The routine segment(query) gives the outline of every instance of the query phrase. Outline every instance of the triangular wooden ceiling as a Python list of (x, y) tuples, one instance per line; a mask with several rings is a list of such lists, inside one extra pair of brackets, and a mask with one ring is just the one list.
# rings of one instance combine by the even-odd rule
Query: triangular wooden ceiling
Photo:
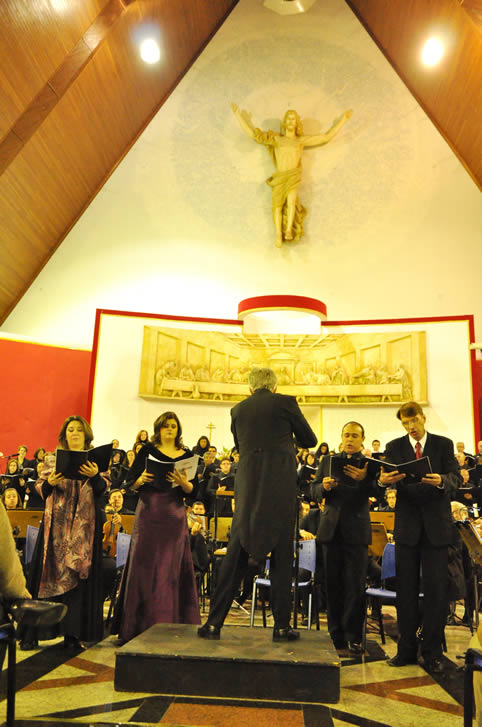
[[(99, 190), (220, 25), (239, 0), (1, 0), (0, 11), (0, 318), (2, 323)], [(346, 0), (480, 187), (482, 183), (482, 0)], [(161, 28), (164, 59), (162, 69), (148, 66), (139, 58), (135, 30), (148, 23)], [(425, 39), (440, 27), (448, 31), (453, 43), (445, 60), (429, 73), (421, 70), (418, 54)]]

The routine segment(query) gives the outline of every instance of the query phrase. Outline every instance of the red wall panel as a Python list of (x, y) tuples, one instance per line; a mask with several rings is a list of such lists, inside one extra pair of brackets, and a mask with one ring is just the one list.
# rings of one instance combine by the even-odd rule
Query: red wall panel
[[(0, 338), (0, 394), (1, 398), (0, 433), (0, 450), (5, 454), (15, 453), (19, 444), (26, 444), (28, 448), (28, 457), (32, 456), (36, 448), (42, 446), (48, 449), (55, 448), (60, 427), (66, 417), (73, 414), (87, 415), (87, 405), (91, 352), (9, 340)], [(0, 470), (4, 472), (4, 460), (0, 465)]]

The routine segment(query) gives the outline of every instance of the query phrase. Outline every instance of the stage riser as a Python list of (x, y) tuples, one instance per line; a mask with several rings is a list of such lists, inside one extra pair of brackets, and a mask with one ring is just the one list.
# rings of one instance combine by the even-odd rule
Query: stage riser
[(184, 625), (158, 624), (121, 648), (116, 654), (115, 690), (173, 695), (265, 700), (305, 703), (337, 703), (340, 692), (340, 662), (327, 633), (303, 631), (299, 642), (275, 643), (271, 642), (271, 630), (259, 628), (224, 627), (220, 641), (208, 641), (197, 638), (196, 627)]

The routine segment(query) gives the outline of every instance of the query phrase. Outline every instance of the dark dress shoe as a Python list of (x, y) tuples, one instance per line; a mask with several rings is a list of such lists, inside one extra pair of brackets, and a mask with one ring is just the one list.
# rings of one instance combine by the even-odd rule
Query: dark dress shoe
[(353, 654), (360, 655), (365, 653), (365, 649), (363, 648), (362, 644), (356, 642), (348, 641), (348, 651)]
[(443, 660), (439, 658), (436, 658), (425, 661), (425, 667), (427, 671), (434, 674), (438, 674), (443, 673), (444, 669)]
[(22, 640), (20, 643), (20, 650), (25, 651), (29, 651), (38, 648), (38, 641), (36, 640), (26, 641)]
[(284, 641), (292, 641), (300, 639), (300, 633), (290, 627), (281, 628), (273, 627), (273, 641), (277, 642)]
[(63, 644), (64, 648), (81, 651), (86, 649), (85, 645), (81, 643), (81, 642), (77, 637), (69, 635), (64, 635), (64, 639)]
[(397, 654), (395, 656), (385, 662), (388, 666), (395, 667), (404, 667), (404, 666), (417, 664), (416, 658), (411, 659), (407, 659)]
[(348, 646), (348, 642), (344, 640), (336, 639), (337, 640), (333, 640), (334, 647), (337, 651), (346, 650), (347, 650)]
[(220, 633), (221, 629), (218, 627), (208, 623), (205, 623), (204, 625), (198, 628), (197, 633), (199, 637), (211, 640), (220, 640)]

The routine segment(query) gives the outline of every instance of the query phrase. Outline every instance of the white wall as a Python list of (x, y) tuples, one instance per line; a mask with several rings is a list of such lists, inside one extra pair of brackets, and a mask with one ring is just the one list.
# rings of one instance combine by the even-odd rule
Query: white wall
[[(474, 419), (468, 325), (466, 321), (445, 321), (441, 322), (378, 325), (371, 324), (364, 328), (374, 332), (405, 330), (426, 332), (426, 344), (428, 399), (428, 406), (424, 406), (427, 430), (446, 436), (456, 441), (464, 441), (468, 451), (475, 451), (474, 432)], [(405, 433), (396, 417), (398, 405), (385, 405), (377, 406), (339, 407), (323, 406), (323, 438), (327, 440), (331, 447), (337, 447), (343, 425), (351, 419), (361, 422), (366, 430), (365, 445), (370, 448), (373, 439), (381, 439), (382, 450), (388, 441)], [(365, 331), (361, 326), (334, 326), (324, 325), (323, 330), (334, 333), (353, 333)]]
[[(3, 325), (3, 331), (29, 335), (43, 341), (58, 340), (60, 330), (66, 344), (91, 344), (95, 309), (102, 308), (235, 318), (238, 301), (249, 296), (276, 293), (308, 295), (325, 301), (331, 321), (461, 314), (475, 313), (478, 340), (482, 340), (482, 289), (480, 285), (482, 208), (478, 189), (343, 0), (321, 0), (307, 14), (282, 17), (266, 9), (259, 0), (242, 0), (187, 74)], [(255, 122), (263, 128), (274, 128), (287, 107), (297, 108), (309, 133), (327, 129), (345, 109), (354, 108), (354, 116), (326, 147), (306, 150), (300, 196), (308, 209), (305, 237), (297, 244), (274, 248), (270, 190), (265, 183), (273, 168), (268, 153), (242, 133), (230, 109), (231, 100), (252, 111)]]
[[(207, 425), (212, 422), (216, 427), (211, 440), (219, 449), (233, 447), (230, 429), (230, 403), (201, 404), (177, 399), (145, 399), (138, 396), (139, 379), (144, 326), (154, 326), (226, 331), (226, 325), (173, 321), (151, 318), (102, 314), (97, 349), (93, 403), (91, 420), (97, 445), (118, 437), (123, 448), (131, 447), (138, 429), (145, 428), (152, 434), (152, 423), (165, 410), (175, 410), (182, 422), (184, 442), (191, 447), (202, 434), (209, 434)], [(322, 326), (327, 333), (343, 333), (421, 330), (426, 332), (427, 373), (428, 387), (427, 428), (431, 431), (464, 441), (470, 452), (474, 446), (473, 436), (473, 413), (469, 354), (468, 349), (468, 325), (466, 321), (352, 326)], [(351, 419), (362, 422), (366, 432), (366, 444), (370, 444), (373, 438), (380, 438), (383, 447), (387, 441), (404, 433), (396, 417), (398, 405), (378, 406), (322, 406), (307, 406), (301, 408), (320, 440), (325, 440), (333, 447), (337, 447), (342, 426)]]

